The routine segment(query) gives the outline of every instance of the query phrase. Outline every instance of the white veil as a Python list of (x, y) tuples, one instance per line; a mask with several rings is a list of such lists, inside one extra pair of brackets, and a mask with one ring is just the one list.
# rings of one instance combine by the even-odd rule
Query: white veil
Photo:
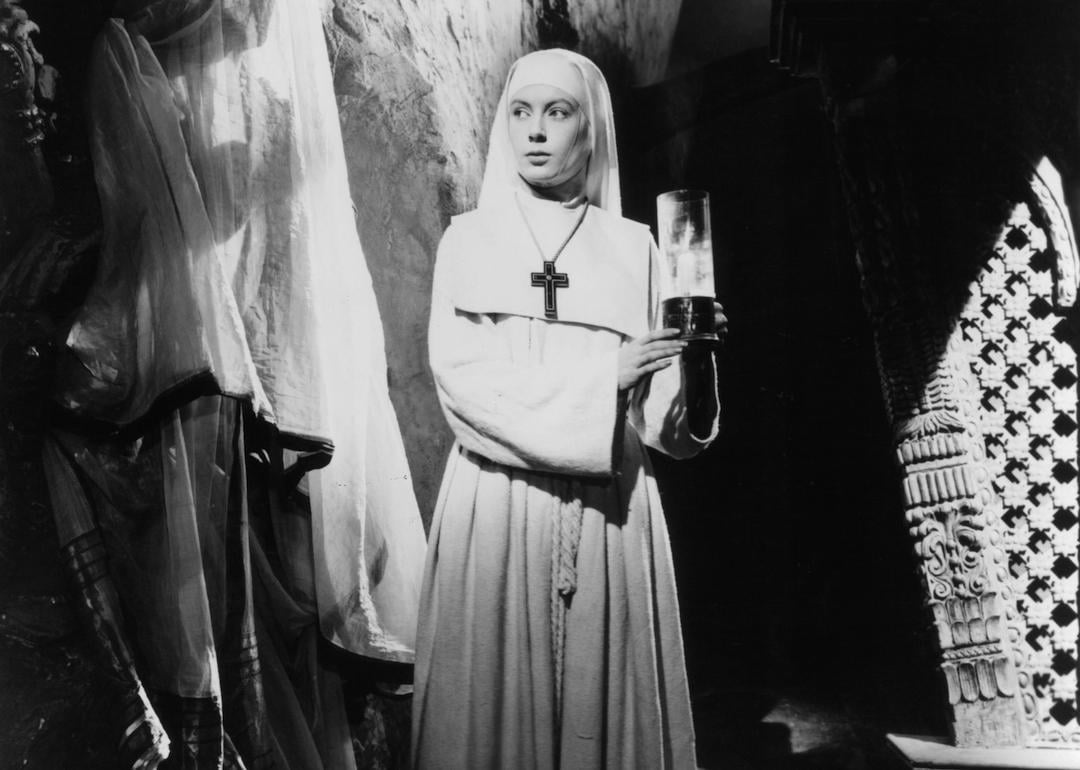
[(583, 105), (588, 119), (592, 149), (586, 183), (586, 194), (591, 205), (600, 207), (621, 217), (621, 196), (618, 171), (617, 149), (610, 94), (605, 78), (596, 65), (589, 59), (577, 53), (562, 49), (547, 49), (528, 54), (515, 62), (511, 67), (497, 106), (490, 136), (487, 159), (478, 205), (481, 209), (495, 204), (525, 185), (518, 174), (510, 142), (507, 114), (509, 96), (508, 87), (516, 69), (522, 62), (538, 57), (557, 57), (566, 61), (579, 72), (585, 85), (587, 104)]
[(188, 384), (211, 377), (218, 392), (243, 399), (293, 441), (334, 449), (329, 466), (309, 474), (319, 619), (323, 633), (339, 646), (376, 658), (411, 661), (425, 539), (396, 417), (388, 396), (381, 319), (355, 225), (330, 68), (317, 5), (306, 0), (125, 0), (117, 9), (129, 23), (110, 20), (98, 42), (93, 65), (91, 107), (94, 158), (106, 231), (98, 273), (67, 340), (72, 362), (61, 376), (58, 398), (71, 412), (123, 427), (144, 418), (171, 393), (188, 398)]

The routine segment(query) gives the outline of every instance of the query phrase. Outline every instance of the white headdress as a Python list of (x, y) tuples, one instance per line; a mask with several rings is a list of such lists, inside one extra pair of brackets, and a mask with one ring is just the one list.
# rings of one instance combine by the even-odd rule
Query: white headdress
[(621, 201), (616, 144), (610, 94), (606, 81), (595, 64), (582, 55), (562, 49), (547, 49), (531, 53), (517, 60), (511, 67), (497, 107), (490, 137), (486, 166), (478, 204), (481, 208), (497, 203), (525, 185), (519, 175), (510, 142), (508, 123), (508, 101), (514, 92), (527, 85), (542, 83), (559, 87), (576, 97), (583, 92), (581, 86), (566, 80), (567, 64), (577, 71), (584, 86), (584, 99), (581, 104), (588, 121), (591, 153), (585, 191), (590, 203), (621, 216)]

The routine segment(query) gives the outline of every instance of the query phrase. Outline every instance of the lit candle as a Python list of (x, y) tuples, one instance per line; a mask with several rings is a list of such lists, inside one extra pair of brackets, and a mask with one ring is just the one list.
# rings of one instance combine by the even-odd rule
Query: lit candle
[(716, 340), (714, 313), (715, 289), (714, 285), (709, 194), (703, 191), (677, 190), (659, 195), (657, 201), (658, 227), (658, 244), (666, 265), (667, 285), (663, 287), (663, 322), (666, 327), (680, 328), (682, 339), (693, 340)]
[(678, 254), (674, 261), (675, 271), (675, 284), (677, 293), (683, 296), (691, 296), (696, 293), (695, 288), (699, 282), (697, 278), (699, 256), (692, 251), (688, 250)]

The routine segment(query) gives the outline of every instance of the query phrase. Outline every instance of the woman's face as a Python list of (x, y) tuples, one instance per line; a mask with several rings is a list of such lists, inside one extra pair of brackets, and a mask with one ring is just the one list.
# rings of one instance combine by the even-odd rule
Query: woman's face
[(589, 156), (587, 119), (578, 102), (568, 93), (557, 87), (544, 84), (534, 84), (523, 87), (513, 95), (508, 106), (508, 120), (510, 141), (520, 176), (530, 185), (537, 188), (558, 188), (578, 179), (580, 173), (585, 167)]

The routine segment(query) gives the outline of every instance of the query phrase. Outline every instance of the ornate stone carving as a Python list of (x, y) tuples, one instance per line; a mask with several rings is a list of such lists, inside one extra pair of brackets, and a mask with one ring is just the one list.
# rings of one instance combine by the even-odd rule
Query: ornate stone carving
[[(985, 462), (985, 452), (974, 416), (977, 392), (969, 364), (951, 343), (942, 351), (932, 346), (925, 351), (939, 364), (918, 401), (922, 409), (897, 422), (897, 456), (902, 473), (905, 514), (926, 587), (928, 605), (941, 654), (941, 668), (952, 712), (955, 741), (961, 746), (1020, 745), (1024, 738), (1015, 663), (1007, 630), (1006, 607), (1009, 590), (1000, 519)], [(878, 328), (879, 341), (891, 332)]]
[[(1011, 587), (1005, 607), (1024, 708), (1029, 745), (1080, 747), (1080, 726), (1076, 713), (1077, 602), (1078, 528), (1076, 351), (1067, 341), (1065, 321), (1053, 310), (1076, 296), (1075, 250), (1070, 232), (1054, 231), (1063, 225), (1051, 174), (1044, 169), (1032, 176), (1030, 200), (1015, 205), (959, 318), (956, 353), (972, 362), (978, 402), (979, 423), (987, 451), (986, 462), (998, 511), (1008, 566), (1006, 580)], [(1073, 249), (1062, 255), (1058, 248)]]
[(1080, 258), (1068, 206), (1064, 199), (1060, 175), (1048, 158), (1042, 158), (1031, 178), (1031, 186), (1042, 212), (1046, 218), (1050, 237), (1056, 257), (1055, 264), (1055, 305), (1059, 308), (1071, 307), (1076, 303), (1078, 285), (1080, 281)]
[(885, 392), (896, 431), (896, 457), (901, 469), (906, 516), (926, 589), (958, 746), (1011, 745), (1080, 747), (1076, 705), (1078, 527), (1076, 353), (1065, 340), (1063, 322), (1054, 309), (1075, 300), (1075, 250), (1062, 256), (1056, 248), (1074, 248), (1071, 234), (1054, 215), (1057, 198), (1045, 172), (1032, 177), (1028, 203), (1016, 204), (969, 289), (968, 299), (942, 343), (928, 342), (935, 322), (895, 324), (888, 319), (904, 316), (896, 301), (880, 303), (891, 310), (874, 318)]
[[(825, 105), (836, 129), (838, 165), (849, 211), (901, 478), (904, 510), (921, 574), (957, 746), (1080, 747), (1076, 694), (1077, 620), (1077, 371), (1075, 350), (1078, 334), (1062, 315), (1076, 303), (1079, 270), (1076, 242), (1057, 172), (1049, 162), (1025, 162), (1042, 156), (1040, 137), (1014, 129), (1007, 118), (1031, 106), (1002, 89), (1001, 77), (1019, 77), (1020, 65), (984, 72), (997, 50), (993, 32), (1030, 19), (1004, 3), (974, 11), (904, 0), (888, 3), (783, 1), (774, 5), (774, 58), (784, 66), (822, 80)], [(983, 46), (972, 69), (994, 87), (975, 92), (949, 55), (960, 31)]]
[(45, 66), (44, 59), (34, 46), (31, 35), (39, 31), (38, 26), (29, 19), (25, 11), (7, 0), (0, 1), (0, 101), (2, 105), (3, 119), (10, 126), (4, 133), (22, 134), (22, 143), (29, 148), (44, 140), (45, 115), (34, 101), (38, 95), (50, 96), (53, 71)]
[(35, 219), (48, 213), (53, 203), (52, 188), (41, 151), (40, 145), (46, 134), (47, 118), (37, 102), (52, 100), (56, 81), (56, 71), (48, 66), (34, 46), (31, 35), (39, 29), (28, 17), (25, 11), (11, 0), (0, 0), (0, 166), (4, 171), (4, 185), (0, 192), (0, 266), (6, 256), (32, 228)]

